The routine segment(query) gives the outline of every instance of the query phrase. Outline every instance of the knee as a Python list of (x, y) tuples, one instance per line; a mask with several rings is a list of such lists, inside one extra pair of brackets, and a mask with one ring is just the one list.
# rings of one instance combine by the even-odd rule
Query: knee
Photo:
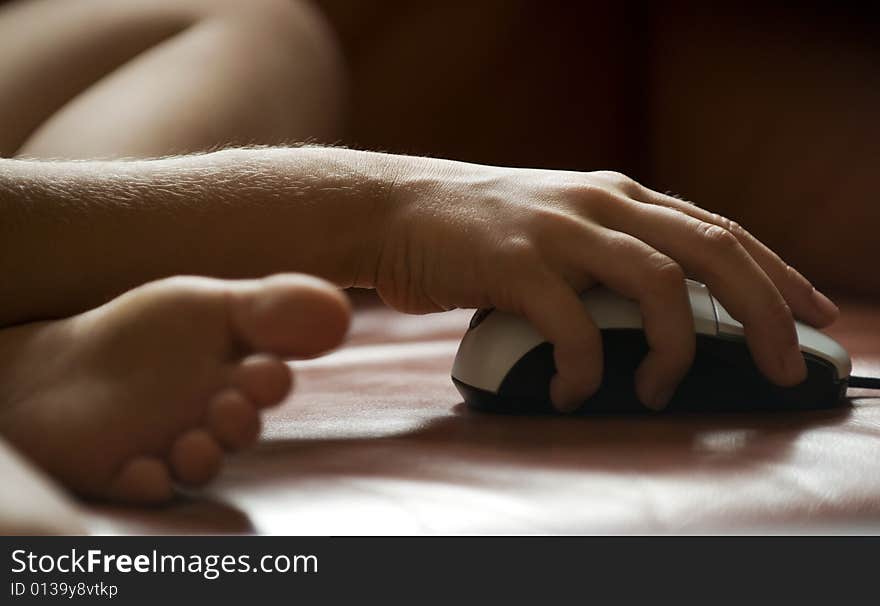
[(225, 19), (273, 39), (301, 43), (301, 50), (307, 50), (323, 55), (326, 60), (339, 60), (341, 54), (335, 34), (320, 10), (310, 0), (211, 0), (200, 16), (205, 19)]
[[(213, 4), (211, 11), (204, 19), (220, 20), (236, 33), (231, 39), (251, 76), (246, 86), (257, 87), (250, 93), (272, 95), (280, 112), (278, 128), (292, 139), (302, 138), (300, 127), (303, 117), (312, 117), (308, 137), (328, 141), (339, 137), (347, 106), (348, 82), (347, 71), (337, 36), (318, 9), (305, 0), (222, 0)], [(293, 119), (290, 125), (284, 124), (285, 116)]]

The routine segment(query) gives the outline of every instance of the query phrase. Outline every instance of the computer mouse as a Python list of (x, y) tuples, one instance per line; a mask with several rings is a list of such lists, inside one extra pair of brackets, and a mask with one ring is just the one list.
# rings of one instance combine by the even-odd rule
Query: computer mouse
[[(793, 387), (779, 387), (764, 377), (753, 362), (744, 338), (742, 324), (735, 320), (701, 283), (688, 279), (687, 288), (693, 313), (696, 336), (696, 353), (693, 365), (666, 407), (666, 411), (727, 411), (821, 409), (835, 406), (843, 399), (851, 369), (851, 357), (840, 344), (812, 327), (796, 322), (797, 333), (808, 371), (807, 380)], [(481, 410), (512, 413), (554, 413), (549, 393), (550, 378), (555, 374), (552, 345), (544, 340), (532, 325), (518, 316), (494, 310), (479, 310), (474, 316), (457, 352), (452, 369), (452, 380), (468, 405)], [(648, 412), (638, 399), (634, 386), (634, 372), (649, 349), (644, 335), (638, 303), (601, 286), (585, 291), (580, 298), (603, 335), (604, 373), (600, 389), (579, 408), (579, 413)]]

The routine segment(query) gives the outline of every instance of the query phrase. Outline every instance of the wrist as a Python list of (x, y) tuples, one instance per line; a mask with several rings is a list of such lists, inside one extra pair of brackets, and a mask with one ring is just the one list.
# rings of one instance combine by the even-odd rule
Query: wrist
[(377, 288), (382, 264), (388, 261), (400, 240), (413, 226), (408, 220), (427, 189), (439, 181), (434, 159), (365, 151), (338, 150), (337, 158), (344, 159), (347, 169), (351, 171), (352, 185), (357, 197), (357, 212), (353, 219), (356, 225), (356, 231), (351, 240), (352, 244), (346, 265), (351, 271), (350, 286), (365, 288)]
[(331, 147), (305, 146), (291, 148), (233, 149), (215, 153), (221, 173), (241, 192), (239, 202), (234, 208), (244, 211), (234, 216), (229, 213), (224, 221), (233, 229), (246, 229), (248, 235), (240, 239), (252, 250), (249, 254), (237, 256), (246, 266), (235, 273), (248, 276), (257, 273), (295, 271), (319, 276), (341, 287), (370, 287), (381, 248), (390, 205), (388, 191), (392, 181), (383, 159), (391, 156)]
[(315, 148), (301, 148), (304, 153), (315, 154), (316, 161), (321, 167), (321, 180), (340, 193), (336, 201), (342, 205), (342, 218), (336, 221), (338, 232), (336, 239), (340, 246), (337, 251), (341, 278), (336, 282), (342, 287), (376, 288), (380, 265), (404, 208), (410, 205), (411, 198), (400, 184), (415, 172), (414, 161), (420, 159), (391, 154), (340, 148)]

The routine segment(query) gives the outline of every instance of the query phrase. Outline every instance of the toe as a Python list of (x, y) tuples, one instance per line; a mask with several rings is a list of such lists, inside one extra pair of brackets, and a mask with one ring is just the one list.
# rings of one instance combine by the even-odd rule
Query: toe
[(165, 502), (171, 499), (173, 495), (173, 488), (167, 465), (159, 459), (148, 457), (137, 457), (125, 463), (117, 475), (111, 483), (108, 493), (108, 497), (114, 500), (136, 504), (155, 504)]
[(217, 394), (209, 404), (208, 413), (208, 426), (215, 437), (223, 446), (231, 450), (241, 449), (252, 444), (257, 440), (260, 430), (260, 421), (258, 413), (254, 405), (239, 392), (233, 389), (227, 389)]
[(245, 395), (253, 404), (259, 408), (267, 407), (279, 404), (292, 388), (293, 378), (290, 367), (284, 362), (273, 356), (265, 354), (255, 354), (241, 361), (234, 370), (230, 379), (231, 385)]
[(345, 295), (333, 285), (321, 279), (301, 274), (285, 274), (250, 282), (235, 290), (229, 301), (231, 306), (230, 313), (237, 339), (251, 350), (270, 352), (283, 357), (311, 357), (337, 346), (347, 333), (351, 312), (350, 305)]
[(172, 446), (169, 458), (174, 476), (182, 483), (195, 486), (205, 484), (215, 476), (219, 470), (223, 455), (221, 447), (208, 431), (201, 429), (193, 429), (179, 436)]

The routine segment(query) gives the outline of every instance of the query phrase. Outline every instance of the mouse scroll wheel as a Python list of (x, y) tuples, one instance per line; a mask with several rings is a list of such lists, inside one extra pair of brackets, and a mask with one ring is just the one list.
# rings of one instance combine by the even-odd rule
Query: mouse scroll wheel
[(483, 320), (491, 314), (494, 309), (490, 308), (488, 309), (478, 309), (471, 319), (469, 325), (469, 330), (476, 328)]

